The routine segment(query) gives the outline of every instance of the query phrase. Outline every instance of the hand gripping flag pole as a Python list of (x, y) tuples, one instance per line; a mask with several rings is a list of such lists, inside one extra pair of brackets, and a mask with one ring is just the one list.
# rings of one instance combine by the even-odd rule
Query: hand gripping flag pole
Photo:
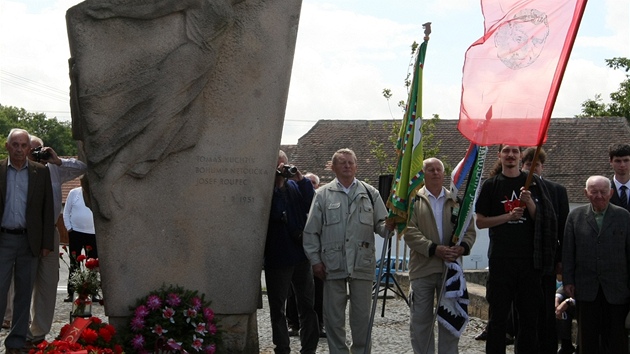
[[(441, 288), (434, 313), (432, 324), (437, 320), (440, 324), (454, 335), (460, 337), (468, 324), (468, 315), (467, 310), (469, 302), (465, 279), (461, 265), (457, 262), (444, 262), (443, 273)], [(487, 148), (471, 144), (464, 158), (458, 166), (469, 166), (467, 182), (463, 198), (458, 212), (456, 226), (452, 238), (452, 243), (456, 245), (460, 244), (473, 217), (473, 207), (480, 189), (480, 183), (487, 152)], [(463, 183), (464, 178), (460, 170), (456, 168), (453, 172), (451, 189), (453, 197), (456, 198), (458, 189)], [(428, 351), (429, 346), (433, 339), (434, 333), (432, 329), (424, 352)]]

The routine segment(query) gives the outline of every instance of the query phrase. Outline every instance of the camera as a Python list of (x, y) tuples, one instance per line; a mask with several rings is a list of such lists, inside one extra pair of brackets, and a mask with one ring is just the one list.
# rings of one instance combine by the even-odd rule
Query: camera
[(277, 174), (282, 176), (286, 178), (290, 178), (294, 176), (298, 171), (297, 167), (290, 165), (284, 165), (282, 169), (276, 171)]
[(42, 147), (41, 146), (36, 148), (31, 152), (31, 155), (35, 158), (37, 162), (40, 162), (42, 160), (46, 160), (50, 158), (51, 156), (50, 152), (46, 151), (42, 151)]

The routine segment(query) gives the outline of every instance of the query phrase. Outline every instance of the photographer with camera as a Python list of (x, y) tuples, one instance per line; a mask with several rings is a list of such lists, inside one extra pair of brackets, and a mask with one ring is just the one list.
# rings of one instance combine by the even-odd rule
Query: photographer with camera
[(289, 288), (292, 287), (297, 300), (300, 331), (301, 353), (315, 353), (319, 338), (318, 320), (314, 307), (314, 288), (313, 275), (310, 264), (304, 252), (302, 244), (302, 233), (314, 194), (314, 189), (309, 179), (305, 178), (295, 166), (289, 165), (287, 155), (280, 149), (277, 162), (277, 167), (265, 248), (264, 267), (272, 330), (272, 337), (276, 354), (289, 354), (291, 350), (285, 310)]
[[(58, 230), (54, 227), (54, 243), (55, 251), (44, 257), (39, 257), (37, 261), (37, 268), (35, 280), (33, 287), (31, 319), (31, 324), (27, 336), (27, 346), (33, 346), (42, 341), (51, 330), (56, 304), (57, 287), (59, 280), (59, 256), (58, 251), (60, 239)], [(80, 176), (86, 172), (87, 168), (86, 164), (74, 158), (60, 158), (52, 147), (45, 147), (42, 139), (30, 134), (31, 151), (28, 155), (29, 160), (45, 164), (49, 171), (52, 187), (54, 214), (55, 222), (61, 214), (62, 208), (62, 194), (61, 185)], [(5, 321), (11, 320), (12, 306), (11, 298), (13, 294), (9, 294)]]

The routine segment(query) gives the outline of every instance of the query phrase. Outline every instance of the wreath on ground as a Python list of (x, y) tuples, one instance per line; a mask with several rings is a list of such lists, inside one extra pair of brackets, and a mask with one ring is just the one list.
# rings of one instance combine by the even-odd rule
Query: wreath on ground
[(196, 291), (188, 290), (178, 286), (163, 287), (136, 301), (136, 305), (130, 308), (132, 315), (123, 337), (125, 347), (127, 352), (138, 353), (165, 352), (214, 354), (221, 339), (221, 333), (217, 327), (214, 311), (210, 308), (210, 303), (204, 299), (204, 294), (200, 294)]

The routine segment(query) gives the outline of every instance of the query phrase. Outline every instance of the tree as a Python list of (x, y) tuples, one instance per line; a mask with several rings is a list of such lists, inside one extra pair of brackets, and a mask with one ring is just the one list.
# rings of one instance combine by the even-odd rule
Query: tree
[(597, 94), (594, 99), (588, 99), (581, 104), (582, 107), (581, 112), (577, 117), (615, 116), (624, 117), (630, 120), (630, 74), (627, 73), (630, 71), (630, 59), (623, 57), (617, 57), (610, 59), (606, 59), (606, 65), (614, 70), (623, 69), (626, 73), (626, 79), (621, 82), (618, 90), (610, 94), (611, 103), (607, 104), (602, 101), (601, 94)]
[[(26, 130), (30, 133), (39, 137), (44, 141), (45, 145), (53, 148), (58, 155), (63, 156), (76, 156), (78, 151), (76, 143), (72, 138), (71, 127), (71, 122), (61, 122), (54, 118), (47, 118), (44, 113), (32, 113), (28, 112), (23, 108), (19, 108), (11, 106), (4, 106), (0, 104), (0, 142), (3, 146), (6, 142), (6, 138), (12, 128), (21, 128)], [(4, 149), (0, 149), (0, 158), (4, 158), (8, 155)]]
[[(394, 174), (396, 166), (391, 163), (393, 158), (388, 151), (395, 156), (395, 146), (397, 137), (399, 133), (401, 122), (400, 120), (392, 120), (391, 123), (383, 123), (383, 129), (389, 129), (390, 132), (388, 138), (389, 142), (386, 149), (386, 144), (382, 141), (378, 141), (374, 139), (369, 140), (368, 143), (370, 147), (370, 151), (377, 160), (379, 164), (379, 175), (388, 174)], [(393, 147), (393, 153), (391, 147)]]

